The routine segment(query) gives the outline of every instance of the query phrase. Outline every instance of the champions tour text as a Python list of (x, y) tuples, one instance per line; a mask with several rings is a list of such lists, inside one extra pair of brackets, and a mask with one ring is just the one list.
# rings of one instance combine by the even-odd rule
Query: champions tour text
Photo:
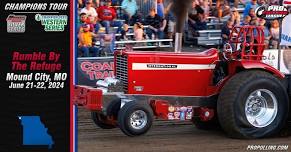
[(51, 10), (56, 11), (67, 10), (68, 8), (68, 3), (6, 3), (5, 8), (5, 10), (22, 11), (40, 11), (47, 10), (47, 11)]

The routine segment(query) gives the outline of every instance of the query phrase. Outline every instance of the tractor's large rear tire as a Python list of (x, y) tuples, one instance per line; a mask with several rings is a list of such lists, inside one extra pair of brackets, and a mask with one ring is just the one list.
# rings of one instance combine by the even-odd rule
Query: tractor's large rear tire
[(259, 138), (271, 136), (277, 134), (284, 126), (286, 122), (287, 118), (289, 104), (289, 100), (286, 91), (280, 81), (274, 76), (269, 73), (263, 71), (255, 70), (250, 71), (244, 71), (239, 73), (234, 76), (226, 83), (221, 92), (218, 99), (217, 105), (217, 109), (219, 121), (221, 125), (224, 130), (230, 137), (237, 138)]
[(137, 101), (132, 101), (130, 102), (125, 104), (120, 110), (118, 114), (118, 122), (119, 126), (123, 133), (129, 136), (137, 136), (145, 134), (151, 127), (152, 126), (153, 118), (153, 112), (151, 108), (148, 104), (139, 102)]
[(107, 118), (105, 118), (107, 117), (97, 112), (91, 112), (91, 117), (94, 123), (99, 127), (103, 129), (112, 129), (117, 127), (115, 126), (110, 124), (106, 124), (105, 122)]

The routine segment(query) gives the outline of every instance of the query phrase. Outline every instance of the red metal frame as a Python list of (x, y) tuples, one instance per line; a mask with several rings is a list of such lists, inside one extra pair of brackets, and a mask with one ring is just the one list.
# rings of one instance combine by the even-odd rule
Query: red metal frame
[(168, 101), (160, 100), (152, 100), (150, 103), (151, 106), (153, 110), (155, 116), (156, 116), (162, 119), (166, 119), (164, 120), (168, 119), (168, 111), (169, 105)]
[(83, 106), (87, 109), (93, 111), (101, 111), (103, 107), (102, 102), (102, 91), (98, 89), (86, 86), (76, 86), (74, 90), (74, 92), (73, 103), (74, 103), (79, 106)]
[[(229, 38), (229, 43), (235, 45), (235, 51), (238, 51), (240, 46), (241, 44), (242, 48), (240, 48), (241, 55), (241, 59), (244, 60), (254, 60), (261, 61), (263, 56), (264, 46), (265, 48), (264, 41), (264, 32), (262, 27), (256, 26), (235, 26), (232, 30), (230, 35)], [(249, 47), (249, 50), (246, 50), (246, 47)], [(254, 49), (257, 48), (256, 50)]]

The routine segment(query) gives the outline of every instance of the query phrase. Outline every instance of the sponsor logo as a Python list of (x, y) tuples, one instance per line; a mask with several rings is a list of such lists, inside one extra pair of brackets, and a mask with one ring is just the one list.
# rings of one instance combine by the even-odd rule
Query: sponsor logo
[(174, 112), (174, 119), (180, 119), (180, 112)]
[(174, 120), (174, 114), (172, 113), (168, 113), (168, 120)]
[(187, 106), (187, 112), (192, 112), (193, 109), (192, 106)]
[(283, 18), (287, 15), (289, 14), (289, 13), (286, 7), (285, 6), (275, 5), (264, 5), (262, 6), (261, 6), (256, 9), (256, 13), (257, 17), (262, 18), (268, 20), (273, 20)]
[(175, 107), (171, 106), (169, 106), (168, 111), (170, 112), (174, 112), (175, 111)]
[(286, 34), (281, 34), (281, 39), (291, 43), (291, 36), (285, 35)]
[(262, 62), (263, 62), (277, 69), (278, 69), (278, 50), (265, 50), (263, 54)]
[(185, 112), (181, 112), (180, 115), (180, 120), (185, 120)]
[(187, 111), (187, 107), (181, 107), (180, 111), (184, 112)]
[(25, 31), (26, 16), (24, 15), (17, 15), (11, 14), (7, 17), (6, 22), (7, 20), (7, 32), (10, 33), (24, 33)]
[(43, 25), (46, 32), (60, 32), (64, 31), (66, 24), (67, 26), (68, 20), (68, 16), (66, 15), (46, 15), (36, 14), (35, 16), (35, 20), (41, 22), (41, 25)]
[(192, 118), (192, 112), (187, 112), (186, 114), (186, 118), (187, 120), (191, 120)]

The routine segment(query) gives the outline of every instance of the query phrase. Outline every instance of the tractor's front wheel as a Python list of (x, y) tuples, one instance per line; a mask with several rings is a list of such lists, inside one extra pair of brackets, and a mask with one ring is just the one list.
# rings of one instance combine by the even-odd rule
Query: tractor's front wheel
[(260, 138), (264, 137), (271, 136), (278, 133), (282, 128), (286, 122), (288, 111), (289, 103), (288, 97), (286, 91), (280, 81), (274, 76), (269, 73), (261, 71), (253, 70), (255, 71), (246, 71), (239, 73), (234, 76), (227, 82), (222, 90), (218, 99), (217, 106), (217, 110), (220, 123), (222, 127), (228, 135), (234, 138)]
[(131, 101), (131, 102), (125, 104), (120, 110), (118, 114), (118, 123), (120, 128), (123, 132), (124, 133), (129, 136), (136, 136), (144, 134), (151, 128), (153, 120), (153, 112), (151, 108), (148, 104), (135, 101)]
[(97, 112), (91, 112), (91, 117), (94, 123), (99, 127), (103, 129), (112, 129), (116, 127), (116, 126), (109, 124), (105, 123), (107, 120), (106, 116), (103, 115)]

